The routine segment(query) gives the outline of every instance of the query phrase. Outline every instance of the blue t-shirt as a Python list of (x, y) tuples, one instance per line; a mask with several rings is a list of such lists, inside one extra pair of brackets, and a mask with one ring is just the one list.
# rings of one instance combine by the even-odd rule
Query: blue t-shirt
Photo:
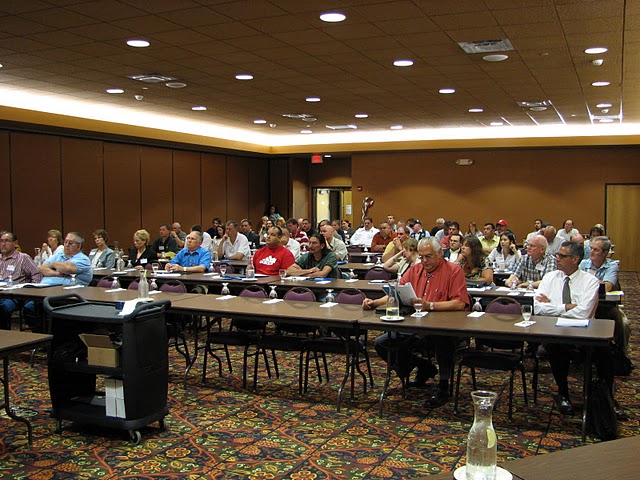
[(192, 252), (187, 248), (182, 248), (170, 262), (170, 264), (176, 264), (185, 267), (199, 266), (201, 265), (205, 267), (205, 272), (209, 270), (211, 259), (211, 254), (208, 250), (200, 246), (196, 250)]
[[(69, 261), (75, 264), (77, 272), (76, 277), (76, 283), (84, 286), (88, 286), (92, 280), (93, 274), (91, 263), (89, 259), (84, 253), (80, 252), (71, 257), (66, 257), (63, 251), (53, 254), (53, 255), (43, 263), (50, 265), (55, 262), (67, 262)], [(71, 276), (69, 275), (59, 277), (43, 277), (41, 281), (43, 283), (51, 285), (69, 285), (71, 281)]]

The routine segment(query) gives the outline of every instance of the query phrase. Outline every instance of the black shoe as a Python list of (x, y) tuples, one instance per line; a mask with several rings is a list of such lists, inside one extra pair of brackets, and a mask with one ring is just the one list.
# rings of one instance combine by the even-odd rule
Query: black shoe
[(568, 396), (558, 395), (557, 399), (558, 409), (561, 414), (569, 416), (574, 415), (575, 411), (573, 406)]
[(431, 396), (425, 404), (426, 407), (439, 407), (447, 403), (450, 398), (448, 387), (444, 389), (439, 387), (435, 394)]
[(409, 387), (418, 388), (423, 388), (427, 382), (430, 378), (434, 378), (438, 371), (437, 367), (427, 360), (422, 360), (418, 365), (417, 374), (416, 372), (415, 380), (409, 383)]

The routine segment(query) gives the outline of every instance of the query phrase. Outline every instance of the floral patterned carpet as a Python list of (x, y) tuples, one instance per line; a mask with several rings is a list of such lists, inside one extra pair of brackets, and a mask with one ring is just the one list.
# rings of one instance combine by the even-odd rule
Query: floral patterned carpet
[[(451, 470), (464, 463), (466, 437), (473, 414), (470, 399), (470, 375), (463, 376), (459, 415), (454, 415), (452, 402), (439, 409), (424, 408), (423, 404), (429, 394), (428, 390), (411, 389), (403, 400), (398, 381), (392, 384), (382, 418), (378, 413), (378, 400), (385, 368), (371, 348), (376, 387), (365, 394), (359, 382), (353, 402), (347, 398), (340, 413), (336, 412), (335, 399), (340, 374), (333, 374), (329, 383), (310, 382), (308, 395), (300, 397), (297, 390), (297, 357), (278, 353), (281, 370), (280, 380), (260, 376), (257, 394), (243, 389), (238, 374), (242, 362), (237, 352), (233, 354), (234, 376), (226, 372), (220, 377), (212, 370), (205, 385), (200, 382), (201, 362), (190, 373), (187, 388), (183, 386), (180, 370), (184, 368), (184, 360), (172, 350), (169, 391), (170, 414), (166, 419), (167, 429), (161, 432), (156, 423), (142, 429), (143, 441), (138, 446), (130, 444), (127, 432), (65, 423), (62, 433), (55, 433), (55, 422), (47, 416), (50, 407), (45, 355), (38, 354), (33, 369), (26, 354), (13, 358), (10, 367), (12, 399), (20, 414), (30, 417), (34, 427), (33, 447), (27, 446), (26, 427), (0, 413), (0, 479), (128, 478), (245, 479), (411, 479)], [(547, 369), (542, 375), (538, 404), (524, 405), (520, 385), (516, 379), (513, 421), (507, 418), (507, 376), (485, 372), (478, 375), (480, 387), (493, 390), (501, 394), (493, 418), (499, 441), (499, 462), (581, 445), (579, 417), (561, 419), (553, 407), (554, 384)], [(617, 379), (617, 398), (627, 411), (630, 419), (620, 424), (620, 436), (630, 436), (640, 434), (640, 367), (629, 376)], [(640, 366), (636, 327), (640, 310), (638, 299), (640, 288), (638, 273), (625, 273), (620, 277), (625, 294), (625, 311), (633, 323), (631, 359)], [(343, 358), (336, 356), (330, 359), (330, 372), (343, 372)], [(574, 380), (575, 398), (579, 398), (580, 374)]]

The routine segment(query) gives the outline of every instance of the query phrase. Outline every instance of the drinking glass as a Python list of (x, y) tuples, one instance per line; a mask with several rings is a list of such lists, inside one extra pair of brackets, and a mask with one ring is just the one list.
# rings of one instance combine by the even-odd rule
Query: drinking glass
[(532, 305), (523, 305), (522, 308), (522, 315), (525, 321), (530, 321), (531, 315), (532, 317), (532, 312), (533, 308)]
[(153, 262), (152, 265), (152, 270), (154, 275), (157, 275), (158, 270), (159, 272), (160, 264), (157, 262)]
[(222, 277), (226, 276), (227, 268), (228, 267), (224, 264), (221, 264), (219, 268)]
[(472, 311), (477, 312), (482, 312), (481, 299), (480, 297), (476, 297), (474, 298), (475, 302), (474, 305), (472, 307)]
[(335, 298), (332, 292), (333, 292), (333, 289), (327, 289), (327, 294), (325, 298), (325, 303), (331, 303), (335, 301)]
[(114, 278), (111, 287), (113, 289), (117, 289), (121, 288), (119, 280), (117, 276), (114, 276)]
[(221, 291), (221, 294), (224, 295), (229, 295), (230, 293), (230, 291), (228, 287), (228, 283), (222, 283), (223, 287)]
[(417, 298), (413, 300), (413, 306), (417, 314), (420, 314), (424, 307), (425, 303), (424, 299), (422, 298)]
[(350, 269), (349, 278), (352, 279), (357, 279), (357, 275), (355, 274), (354, 269)]
[(277, 299), (278, 297), (278, 295), (276, 291), (276, 287), (277, 286), (274, 285), (270, 286), (271, 290), (269, 294), (269, 298), (272, 299)]
[(77, 284), (76, 279), (76, 275), (77, 274), (74, 273), (70, 274), (71, 278), (69, 285), (72, 286), (76, 286)]
[(281, 283), (284, 283), (286, 276), (286, 270), (284, 269), (279, 269), (279, 275), (281, 279)]

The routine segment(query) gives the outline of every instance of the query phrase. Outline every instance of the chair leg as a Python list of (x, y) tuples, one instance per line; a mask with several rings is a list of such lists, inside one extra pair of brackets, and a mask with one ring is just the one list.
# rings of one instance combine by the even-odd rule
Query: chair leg
[(512, 420), (513, 416), (513, 397), (514, 383), (515, 369), (512, 369), (510, 373), (509, 382), (509, 387), (508, 410), (508, 416), (509, 420)]
[(539, 360), (536, 355), (534, 362), (534, 367), (532, 383), (533, 397), (533, 404), (537, 404), (538, 379), (539, 371)]
[(461, 377), (462, 363), (459, 363), (458, 368), (456, 381), (456, 385), (454, 399), (454, 414), (458, 414), (458, 409), (459, 393), (460, 383)]
[(477, 384), (476, 379), (475, 368), (473, 367), (471, 367), (470, 372), (471, 370), (472, 380), (472, 386), (474, 391), (477, 390)]
[(525, 364), (521, 363), (520, 367), (522, 378), (522, 383), (524, 402), (526, 406), (528, 403), (528, 399), (526, 383), (526, 378), (524, 365)]

